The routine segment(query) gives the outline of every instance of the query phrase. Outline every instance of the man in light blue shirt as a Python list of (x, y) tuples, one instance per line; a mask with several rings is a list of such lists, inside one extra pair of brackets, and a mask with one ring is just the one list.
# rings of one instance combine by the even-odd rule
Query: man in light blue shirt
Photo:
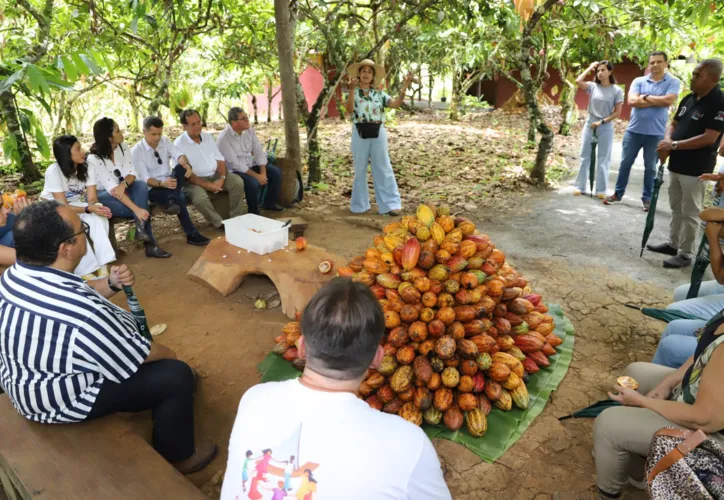
[(628, 183), (631, 167), (643, 147), (645, 169), (642, 199), (644, 211), (648, 212), (656, 174), (657, 146), (664, 136), (668, 120), (669, 108), (677, 99), (680, 89), (680, 81), (667, 72), (668, 62), (667, 56), (664, 52), (656, 51), (649, 56), (649, 64), (650, 74), (637, 78), (632, 82), (628, 96), (628, 102), (633, 108), (628, 128), (624, 134), (622, 158), (616, 184), (615, 193), (604, 200), (604, 204), (609, 205), (621, 203)]

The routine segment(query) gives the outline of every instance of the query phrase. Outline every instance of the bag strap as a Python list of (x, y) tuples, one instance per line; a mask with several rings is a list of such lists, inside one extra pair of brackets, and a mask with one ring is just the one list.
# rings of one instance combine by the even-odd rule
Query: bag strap
[(655, 436), (665, 436), (683, 439), (684, 440), (662, 458), (658, 462), (650, 472), (647, 479), (650, 484), (659, 473), (663, 472), (687, 455), (707, 439), (707, 435), (701, 430), (694, 431), (682, 429), (664, 428), (656, 432)]

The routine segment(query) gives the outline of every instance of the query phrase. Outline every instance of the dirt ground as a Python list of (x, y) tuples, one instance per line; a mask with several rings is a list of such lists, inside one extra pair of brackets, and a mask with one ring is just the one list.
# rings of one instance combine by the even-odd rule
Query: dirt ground
[[(547, 203), (560, 204), (560, 197), (554, 191), (543, 191), (528, 199), (530, 212), (476, 214), (479, 225), (531, 281), (535, 291), (543, 294), (545, 302), (561, 304), (577, 331), (573, 362), (567, 375), (545, 409), (519, 441), (496, 464), (486, 464), (461, 446), (440, 439), (435, 442), (454, 499), (485, 499), (503, 491), (513, 499), (549, 498), (553, 492), (582, 489), (594, 483), (595, 473), (591, 450), (591, 420), (558, 422), (557, 418), (603, 398), (617, 375), (632, 361), (650, 360), (663, 325), (623, 306), (626, 302), (664, 307), (670, 295), (670, 286), (683, 277), (663, 275), (651, 262), (627, 250), (616, 255), (605, 242), (612, 228), (604, 224), (593, 227), (584, 239), (600, 242), (596, 245), (577, 244), (576, 225), (562, 223), (570, 214), (545, 209)], [(279, 309), (256, 311), (247, 295), (274, 291), (274, 286), (266, 277), (250, 277), (230, 297), (222, 298), (218, 293), (188, 280), (185, 275), (202, 251), (186, 244), (181, 235), (162, 238), (163, 247), (175, 254), (171, 260), (147, 260), (141, 252), (131, 252), (121, 259), (136, 271), (138, 298), (145, 307), (150, 323), (168, 323), (169, 329), (157, 340), (169, 346), (201, 374), (196, 402), (196, 428), (199, 439), (210, 439), (221, 445), (221, 454), (209, 468), (189, 478), (211, 498), (218, 498), (227, 456), (226, 447), (239, 401), (245, 390), (259, 381), (256, 365), (266, 356), (280, 327), (288, 320)], [(343, 256), (352, 257), (368, 246), (378, 227), (390, 220), (377, 216), (353, 216), (340, 210), (324, 215), (301, 209), (283, 215), (302, 215), (310, 222), (306, 235), (310, 242)], [(139, 431), (150, 437), (150, 424), (147, 414), (130, 417)], [(207, 227), (204, 232), (211, 237), (222, 233)], [(589, 203), (585, 200), (565, 198), (565, 203)], [(632, 498), (646, 498), (642, 493), (632, 492)], [(648, 271), (650, 279), (641, 279)]]

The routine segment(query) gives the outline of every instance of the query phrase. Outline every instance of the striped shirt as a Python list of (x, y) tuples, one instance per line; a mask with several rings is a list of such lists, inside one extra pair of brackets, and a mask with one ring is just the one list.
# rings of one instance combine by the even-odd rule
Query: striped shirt
[(42, 423), (66, 423), (83, 421), (92, 408), (101, 386), (106, 379), (118, 384), (133, 375), (150, 353), (150, 344), (140, 333), (132, 315), (111, 303), (83, 282), (81, 278), (53, 268), (31, 266), (17, 262), (0, 276), (0, 383), (19, 413), (31, 420)]

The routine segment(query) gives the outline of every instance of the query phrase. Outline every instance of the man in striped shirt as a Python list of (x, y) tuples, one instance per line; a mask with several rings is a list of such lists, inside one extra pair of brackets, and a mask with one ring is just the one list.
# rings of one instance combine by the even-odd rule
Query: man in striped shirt
[(125, 285), (134, 285), (134, 276), (126, 265), (112, 267), (110, 277), (87, 282), (74, 275), (73, 271), (86, 251), (88, 226), (67, 206), (48, 201), (26, 208), (17, 218), (13, 231), (18, 261), (0, 277), (0, 384), (20, 414), (33, 421), (50, 424), (79, 422), (117, 412), (136, 412), (152, 409), (154, 422), (153, 445), (156, 450), (183, 473), (193, 472), (206, 466), (216, 454), (217, 447), (210, 443), (196, 447), (194, 440), (193, 411), (194, 373), (187, 364), (177, 359), (173, 351), (157, 343), (151, 343), (141, 335), (132, 315), (107, 300)]

